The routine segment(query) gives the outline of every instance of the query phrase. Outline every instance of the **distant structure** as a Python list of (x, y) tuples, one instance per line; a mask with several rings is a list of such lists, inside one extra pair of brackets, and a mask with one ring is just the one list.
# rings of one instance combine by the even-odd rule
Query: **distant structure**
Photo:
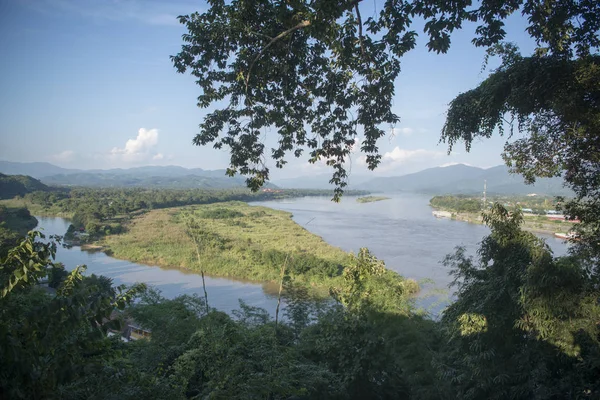
[(486, 210), (487, 206), (487, 198), (486, 194), (487, 184), (487, 180), (484, 180), (483, 198), (483, 210)]

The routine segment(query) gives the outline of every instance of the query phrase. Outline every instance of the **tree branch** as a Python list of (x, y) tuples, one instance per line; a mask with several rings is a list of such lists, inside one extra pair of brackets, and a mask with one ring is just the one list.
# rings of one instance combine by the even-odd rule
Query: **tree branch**
[(369, 59), (366, 53), (363, 41), (363, 33), (362, 20), (358, 5), (359, 1), (357, 1), (354, 5), (355, 11), (357, 16), (357, 20), (359, 37), (359, 42), (361, 50), (363, 61), (367, 63), (367, 67), (370, 64)]
[(246, 78), (246, 93), (248, 92), (248, 88), (250, 76), (253, 68), (255, 64), (260, 58), (271, 46), (284, 37), (291, 33), (295, 31), (306, 27), (311, 24), (309, 20), (304, 20), (293, 27), (279, 34), (270, 40), (270, 42), (264, 47), (261, 50), (256, 56), (250, 64)]

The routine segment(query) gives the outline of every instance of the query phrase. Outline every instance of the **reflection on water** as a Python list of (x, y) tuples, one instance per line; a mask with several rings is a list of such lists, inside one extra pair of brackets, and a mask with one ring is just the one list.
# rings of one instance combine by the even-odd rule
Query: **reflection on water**
[[(331, 202), (329, 198), (319, 198), (311, 197), (251, 203), (291, 212), (295, 221), (331, 244), (347, 251), (357, 252), (360, 247), (367, 247), (378, 257), (386, 262), (387, 267), (398, 272), (403, 276), (419, 280), (430, 279), (433, 283), (425, 286), (419, 305), (437, 314), (441, 308), (439, 298), (426, 297), (439, 289), (446, 290), (452, 279), (448, 270), (439, 262), (458, 245), (465, 247), (473, 255), (482, 238), (490, 232), (485, 226), (433, 217), (428, 204), (429, 196), (403, 194), (390, 196), (391, 200), (369, 203), (357, 203), (353, 197), (346, 197), (338, 204)], [(131, 284), (137, 282), (144, 282), (155, 286), (162, 291), (164, 296), (171, 298), (181, 294), (202, 293), (202, 278), (197, 273), (180, 269), (168, 269), (137, 264), (112, 258), (101, 252), (93, 251), (82, 251), (78, 246), (70, 249), (60, 248), (56, 257), (70, 269), (81, 264), (88, 265), (88, 273), (100, 274), (113, 278), (115, 284)], [(263, 307), (273, 314), (276, 306), (277, 284), (260, 284), (230, 279), (205, 277), (210, 306), (228, 312), (238, 308), (238, 299), (242, 299), (250, 305)], [(61, 218), (51, 218), (37, 217), (46, 234), (65, 234), (69, 222)], [(567, 247), (564, 242), (549, 235), (544, 236), (556, 255), (566, 254)]]

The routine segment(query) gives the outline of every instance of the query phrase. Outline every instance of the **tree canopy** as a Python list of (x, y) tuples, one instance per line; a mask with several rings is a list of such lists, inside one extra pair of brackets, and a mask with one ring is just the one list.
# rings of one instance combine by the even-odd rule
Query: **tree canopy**
[[(532, 0), (496, 1), (484, 0), (476, 4), (470, 1), (442, 2), (428, 0), (408, 1), (388, 0), (378, 7), (379, 12), (364, 19), (361, 14), (362, 1), (235, 1), (211, 0), (206, 11), (178, 17), (187, 30), (181, 52), (171, 58), (178, 72), (191, 72), (200, 88), (198, 107), (210, 109), (193, 141), (197, 145), (213, 144), (215, 148), (228, 148), (231, 156), (228, 174), (240, 173), (248, 176), (247, 183), (253, 189), (260, 187), (269, 177), (268, 156), (273, 159), (277, 168), (283, 167), (289, 154), (299, 157), (308, 149), (310, 162), (324, 161), (333, 168), (331, 183), (335, 185), (335, 199), (339, 198), (346, 184), (347, 173), (345, 163), (353, 147), (359, 145), (370, 169), (376, 168), (381, 159), (377, 143), (385, 133), (385, 128), (398, 122), (400, 117), (391, 111), (395, 80), (399, 73), (401, 57), (416, 46), (415, 20), (423, 20), (428, 49), (442, 54), (450, 48), (452, 32), (469, 22), (478, 24), (473, 42), (477, 46), (489, 47), (500, 43), (506, 36), (504, 20), (518, 11), (529, 21), (527, 31), (538, 44), (536, 57), (564, 60), (587, 57), (599, 48), (600, 6), (596, 1), (554, 0), (542, 3)], [(263, 137), (271, 129), (276, 130), (278, 145), (271, 149), (265, 148)], [(358, 144), (359, 132), (364, 139)]]
[[(379, 163), (377, 141), (384, 133), (381, 125), (398, 121), (390, 107), (401, 56), (416, 45), (413, 19), (424, 18), (429, 50), (447, 52), (451, 33), (467, 21), (479, 23), (473, 43), (503, 57), (502, 65), (476, 88), (454, 99), (441, 137), (452, 147), (461, 140), (469, 148), (474, 139), (504, 132), (507, 115), (526, 136), (505, 147), (506, 161), (529, 179), (561, 173), (578, 197), (564, 206), (569, 215), (581, 219), (579, 247), (569, 255), (555, 258), (544, 241), (521, 229), (522, 214), (496, 205), (483, 217), (491, 229), (473, 258), (460, 248), (443, 263), (456, 275), (456, 301), (448, 307), (440, 321), (429, 320), (413, 309), (414, 284), (391, 271), (365, 248), (344, 268), (339, 286), (331, 288), (332, 302), (327, 308), (312, 306), (297, 287), (282, 321), (272, 320), (267, 311), (243, 304), (231, 317), (208, 307), (208, 296), (181, 296), (170, 301), (140, 285), (114, 288), (109, 278), (82, 275), (83, 267), (67, 272), (54, 259), (57, 243), (34, 231), (17, 240), (18, 232), (0, 233), (0, 398), (145, 398), (390, 399), (519, 399), (600, 398), (599, 265), (600, 252), (599, 61), (600, 2), (585, 0), (447, 2), (386, 0), (379, 15), (362, 20), (360, 1), (210, 1), (206, 12), (180, 17), (188, 29), (182, 52), (172, 58), (180, 73), (191, 69), (201, 88), (200, 107), (217, 107), (205, 117), (194, 143), (229, 147), (232, 156), (229, 172), (249, 175), (249, 185), (256, 189), (269, 177), (261, 135), (266, 128), (276, 128), (280, 145), (270, 154), (282, 168), (289, 152), (299, 157), (307, 147), (313, 162), (323, 158), (335, 170), (332, 180), (338, 197), (346, 184), (344, 162), (361, 131), (366, 139), (360, 145), (372, 169)], [(49, 207), (73, 211), (80, 223), (101, 222), (122, 212), (249, 196), (245, 193), (107, 191), (27, 194)], [(511, 45), (496, 46), (505, 36), (503, 20), (518, 11), (529, 19), (528, 32), (540, 46), (534, 55), (525, 58)], [(126, 344), (106, 336), (114, 310), (125, 310), (141, 327), (152, 331), (151, 339)], [(240, 214), (217, 209), (205, 216), (225, 221)], [(191, 223), (187, 227), (202, 246), (201, 224)], [(47, 276), (56, 291), (41, 288)], [(130, 301), (144, 291), (139, 303)]]

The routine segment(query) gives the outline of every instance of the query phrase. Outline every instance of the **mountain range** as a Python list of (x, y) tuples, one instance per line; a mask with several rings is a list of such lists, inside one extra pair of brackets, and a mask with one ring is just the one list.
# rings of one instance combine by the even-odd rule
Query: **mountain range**
[[(37, 179), (48, 185), (59, 186), (121, 187), (176, 188), (210, 188), (221, 189), (247, 186), (244, 177), (227, 177), (224, 169), (214, 170), (204, 170), (199, 168), (189, 169), (178, 166), (148, 166), (125, 169), (91, 170), (72, 169), (62, 168), (46, 162), (25, 163), (0, 161), (0, 172), (9, 175), (27, 175)], [(271, 184), (267, 184), (266, 187), (276, 187)]]
[[(488, 194), (512, 194), (516, 195), (534, 193), (549, 195), (560, 195), (569, 196), (573, 193), (563, 186), (563, 181), (560, 177), (538, 179), (534, 185), (526, 185), (522, 176), (515, 174), (511, 174), (506, 166), (502, 165), (486, 169), (460, 164), (444, 167), (436, 167), (410, 174), (399, 176), (370, 178), (363, 176), (351, 177), (349, 187), (353, 189), (360, 189), (375, 192), (415, 192), (429, 194), (474, 194), (483, 192), (485, 181)], [(320, 188), (324, 183), (329, 175), (320, 175), (312, 177), (303, 177), (274, 181), (275, 184), (283, 188)]]
[[(470, 194), (481, 193), (486, 181), (488, 194), (525, 194), (532, 193), (569, 196), (573, 193), (563, 187), (563, 181), (560, 177), (538, 179), (535, 185), (525, 185), (521, 175), (509, 173), (508, 168), (502, 165), (486, 169), (460, 164), (450, 166), (431, 168), (407, 175), (386, 177), (350, 176), (349, 188), (367, 190), (374, 192), (416, 192), (428, 194)], [(39, 180), (46, 185), (61, 186), (180, 188), (222, 188), (245, 187), (245, 177), (227, 177), (224, 169), (217, 170), (189, 169), (178, 166), (148, 166), (125, 169), (93, 170), (65, 169), (49, 163), (24, 163), (0, 161), (0, 172), (9, 175), (28, 175)], [(277, 187), (295, 189), (331, 189), (329, 173), (280, 180), (267, 184), (266, 187)]]

